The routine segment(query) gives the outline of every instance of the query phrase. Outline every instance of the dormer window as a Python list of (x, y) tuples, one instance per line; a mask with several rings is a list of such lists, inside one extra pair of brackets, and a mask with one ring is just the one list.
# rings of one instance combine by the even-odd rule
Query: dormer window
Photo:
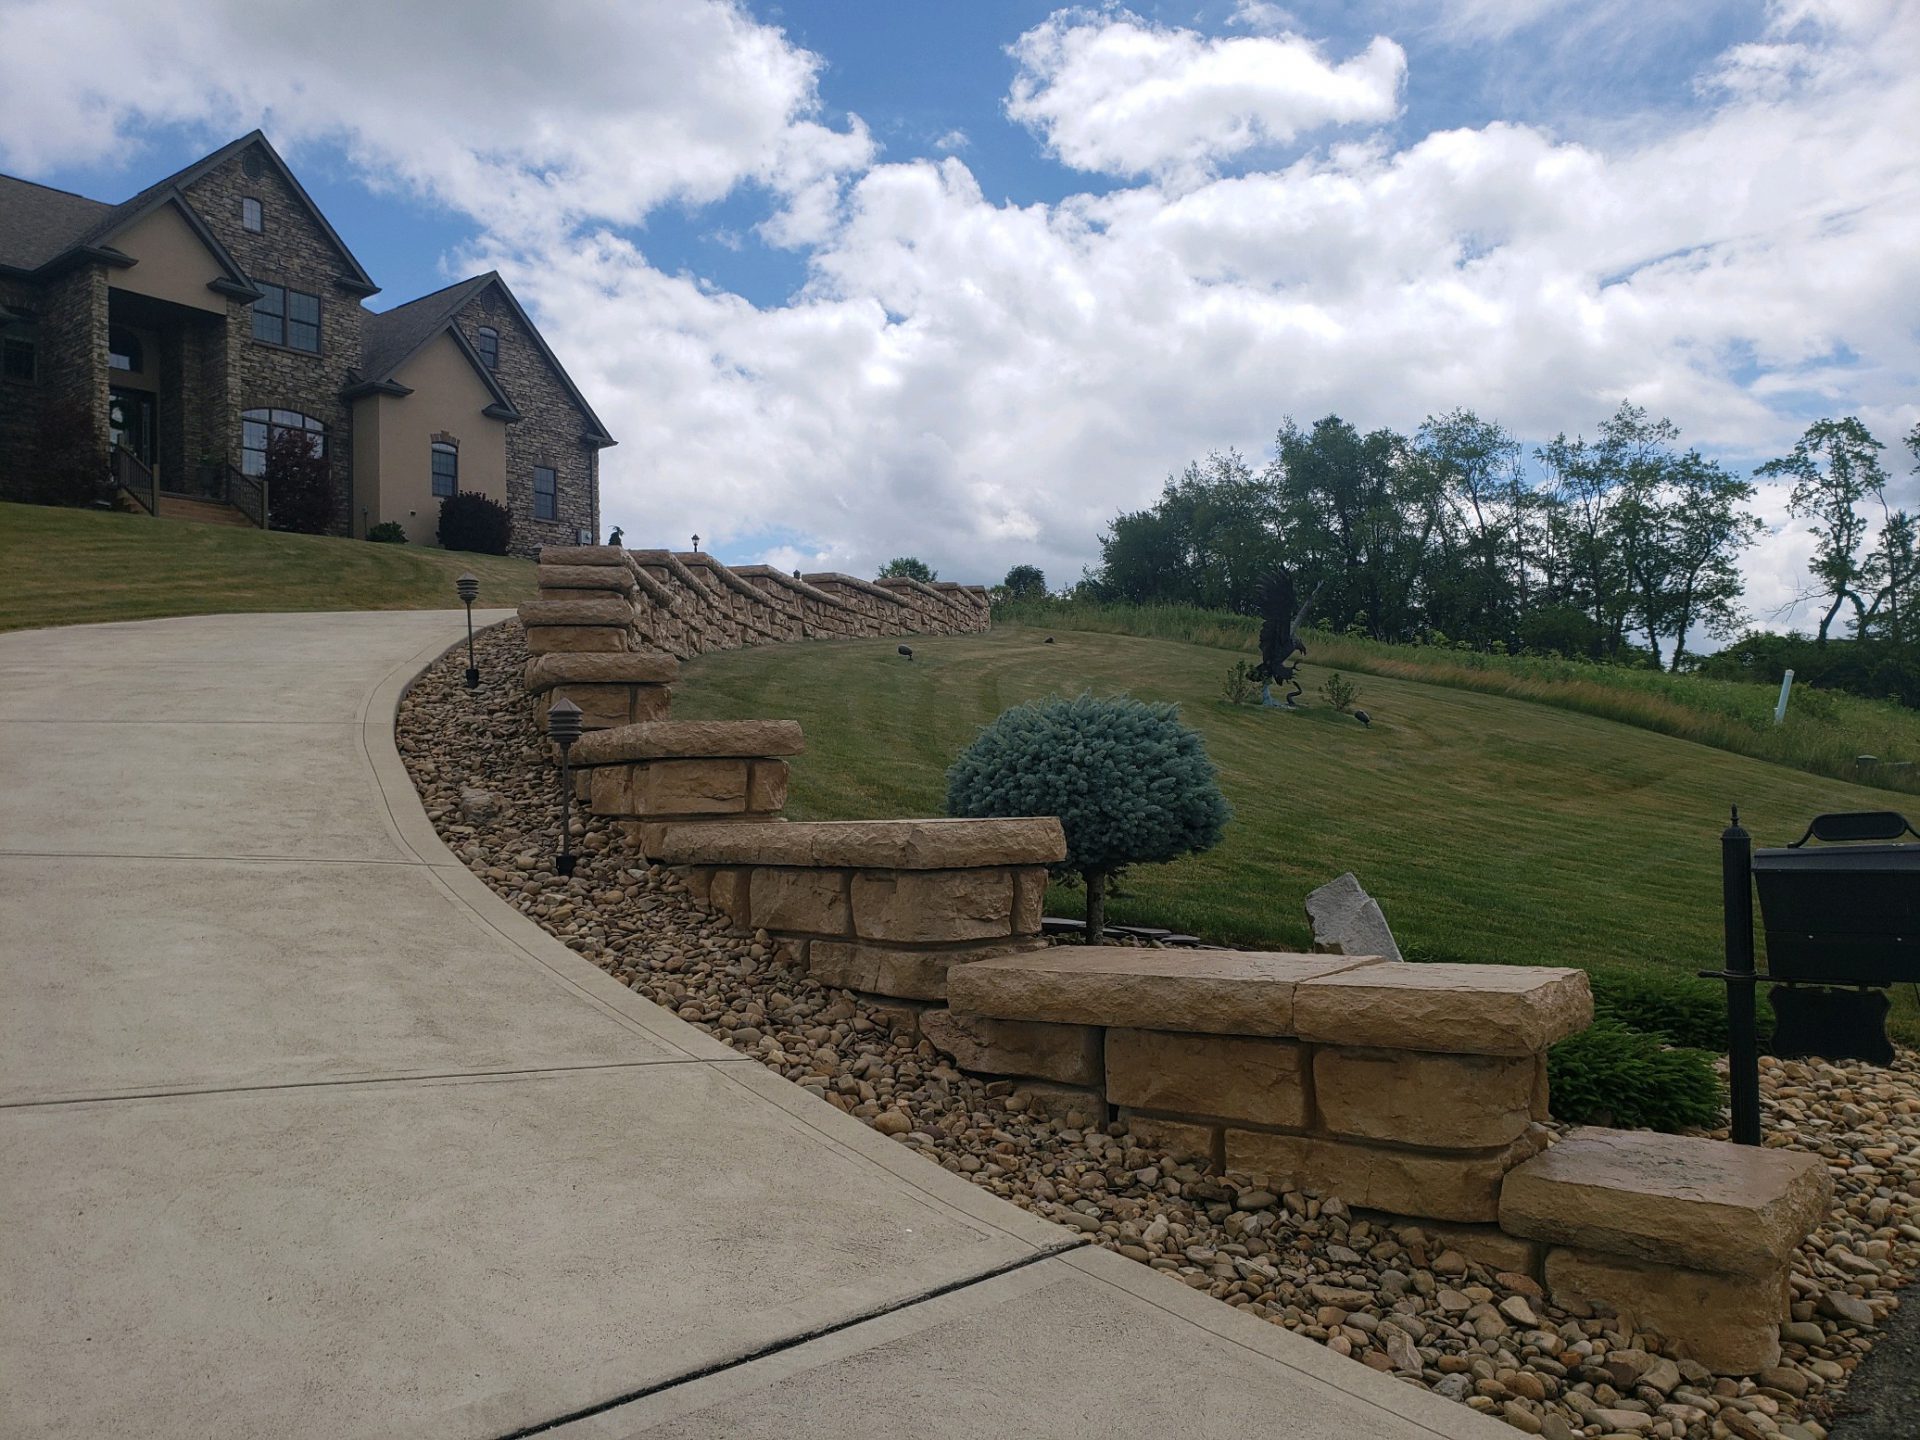
[(498, 334), (494, 328), (483, 326), (478, 328), (476, 349), (482, 361), (489, 370), (497, 369), (498, 349)]
[(262, 203), (258, 198), (248, 196), (241, 199), (241, 211), (243, 227), (246, 231), (254, 233), (264, 233), (264, 213)]

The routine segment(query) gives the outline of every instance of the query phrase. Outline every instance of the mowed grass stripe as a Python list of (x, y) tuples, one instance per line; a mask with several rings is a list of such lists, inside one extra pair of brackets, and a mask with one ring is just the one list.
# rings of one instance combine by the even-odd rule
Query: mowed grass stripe
[[(1275, 948), (1306, 947), (1305, 894), (1347, 869), (1381, 899), (1404, 947), (1425, 959), (1712, 969), (1721, 962), (1718, 836), (1733, 802), (1761, 844), (1791, 841), (1819, 811), (1885, 808), (1887, 794), (1582, 714), (1498, 696), (1387, 677), (1363, 676), (1359, 704), (1375, 717), (1370, 729), (1319, 704), (1295, 714), (1223, 706), (1214, 698), (1235, 651), (1134, 636), (1085, 632), (1002, 627), (983, 637), (910, 637), (913, 661), (894, 654), (895, 641), (837, 642), (752, 649), (702, 657), (688, 665), (673, 701), (677, 718), (793, 717), (804, 725), (808, 751), (796, 758), (789, 813), (801, 818), (872, 818), (943, 813), (945, 768), (981, 727), (1008, 706), (1042, 695), (1121, 692), (1181, 704), (1183, 717), (1202, 731), (1236, 816), (1220, 846), (1203, 855), (1134, 870), (1111, 905), (1112, 920), (1188, 930), (1216, 942)], [(1079, 914), (1079, 895), (1056, 886), (1048, 904), (1055, 913)], [(1895, 998), (1903, 1030), (1914, 1034), (1915, 1002), (1905, 989)]]

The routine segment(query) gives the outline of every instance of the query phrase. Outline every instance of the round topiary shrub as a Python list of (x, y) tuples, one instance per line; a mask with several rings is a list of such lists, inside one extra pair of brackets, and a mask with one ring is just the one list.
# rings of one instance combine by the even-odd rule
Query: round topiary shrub
[(513, 520), (507, 508), (478, 492), (459, 492), (442, 500), (437, 535), (441, 546), (447, 550), (502, 555), (507, 554), (511, 540)]
[(1055, 872), (1077, 873), (1087, 884), (1087, 942), (1102, 940), (1107, 881), (1124, 866), (1168, 861), (1216, 845), (1231, 814), (1199, 733), (1180, 723), (1174, 705), (1145, 703), (1128, 697), (1083, 696), (1038, 700), (1007, 711), (983, 730), (948, 771), (947, 813), (957, 817), (1058, 816), (1065, 832), (1068, 856)]

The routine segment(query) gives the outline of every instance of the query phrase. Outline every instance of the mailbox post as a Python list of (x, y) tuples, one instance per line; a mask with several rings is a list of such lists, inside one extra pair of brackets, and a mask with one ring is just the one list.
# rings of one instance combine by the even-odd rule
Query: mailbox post
[(1752, 900), (1752, 844), (1750, 835), (1740, 825), (1736, 806), (1722, 837), (1723, 895), (1726, 964), (1722, 977), (1727, 985), (1731, 1138), (1740, 1145), (1760, 1144), (1757, 1023), (1755, 987), (1757, 983)]

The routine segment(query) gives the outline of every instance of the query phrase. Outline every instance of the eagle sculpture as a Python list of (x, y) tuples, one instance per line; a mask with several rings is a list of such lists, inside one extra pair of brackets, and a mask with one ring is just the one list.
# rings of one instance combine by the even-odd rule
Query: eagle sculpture
[(1258, 600), (1262, 623), (1259, 635), (1260, 662), (1251, 672), (1252, 678), (1262, 683), (1262, 705), (1279, 708), (1270, 691), (1274, 682), (1291, 685), (1283, 704), (1290, 709), (1304, 689), (1297, 678), (1296, 656), (1305, 655), (1307, 647), (1298, 633), (1319, 594), (1319, 586), (1300, 604), (1293, 575), (1283, 567), (1275, 570), (1261, 584)]

